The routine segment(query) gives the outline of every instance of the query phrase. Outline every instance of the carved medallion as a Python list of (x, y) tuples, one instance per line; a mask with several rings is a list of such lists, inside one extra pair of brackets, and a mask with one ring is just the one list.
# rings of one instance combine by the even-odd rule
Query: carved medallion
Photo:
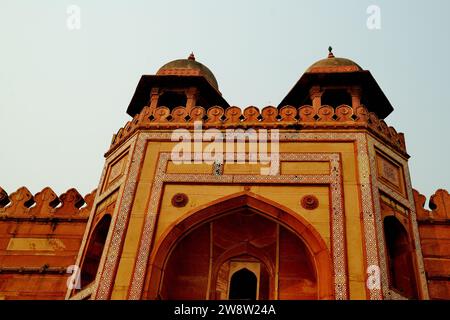
[(171, 202), (174, 207), (178, 207), (178, 208), (186, 206), (186, 205), (188, 202), (188, 197), (186, 194), (182, 193), (176, 193), (172, 198)]
[(302, 197), (301, 202), (301, 206), (305, 209), (309, 210), (313, 210), (317, 208), (319, 204), (319, 202), (316, 196), (312, 195), (306, 195)]

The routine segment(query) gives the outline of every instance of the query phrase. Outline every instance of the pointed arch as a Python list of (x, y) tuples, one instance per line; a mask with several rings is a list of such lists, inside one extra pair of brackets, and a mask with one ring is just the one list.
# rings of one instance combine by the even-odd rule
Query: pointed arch
[(248, 269), (244, 267), (239, 270), (235, 271), (231, 276), (230, 282), (230, 286), (229, 299), (232, 300), (256, 300), (257, 296), (257, 277), (253, 272)]
[(180, 240), (196, 228), (205, 223), (239, 209), (246, 208), (281, 225), (292, 232), (302, 240), (313, 258), (317, 275), (318, 295), (318, 299), (332, 299), (334, 296), (334, 284), (332, 263), (331, 256), (325, 242), (313, 226), (302, 217), (290, 209), (271, 200), (248, 191), (244, 191), (221, 198), (207, 204), (201, 206), (189, 212), (175, 222), (165, 231), (152, 251), (147, 276), (144, 297), (152, 299), (157, 298), (159, 288), (166, 263), (172, 251)]
[(407, 230), (400, 220), (394, 215), (388, 215), (383, 220), (383, 225), (386, 249), (390, 284), (392, 288), (408, 298), (417, 299), (418, 294), (412, 254), (413, 251)]
[(95, 280), (102, 255), (111, 223), (111, 215), (105, 214), (97, 223), (93, 229), (88, 243), (86, 252), (83, 261), (81, 269), (81, 287), (84, 288)]

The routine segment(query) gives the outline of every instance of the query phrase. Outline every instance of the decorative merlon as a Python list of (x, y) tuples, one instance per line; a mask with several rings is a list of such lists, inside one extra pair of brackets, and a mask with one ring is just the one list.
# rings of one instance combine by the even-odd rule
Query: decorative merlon
[(186, 107), (176, 107), (171, 110), (164, 106), (156, 108), (146, 107), (114, 135), (107, 156), (138, 129), (162, 129), (193, 128), (196, 121), (202, 121), (202, 128), (216, 128), (220, 129), (233, 128), (304, 129), (341, 129), (364, 128), (407, 157), (405, 141), (403, 133), (398, 133), (393, 127), (389, 127), (384, 120), (378, 118), (375, 113), (369, 111), (362, 105), (355, 110), (346, 104), (335, 108), (325, 105), (318, 108), (308, 105), (297, 108), (292, 106), (286, 106), (279, 108), (268, 106), (260, 110), (252, 105), (244, 109), (233, 106), (225, 109), (219, 106), (211, 107), (207, 109), (199, 106), (192, 108), (189, 112)]
[(66, 219), (75, 218), (73, 219), (81, 218), (85, 219), (89, 216), (94, 200), (96, 193), (96, 189), (83, 198), (76, 189), (72, 188), (58, 197), (54, 191), (50, 187), (46, 187), (41, 191), (37, 193), (33, 196), (31, 192), (25, 187), (21, 187), (16, 191), (8, 195), (6, 191), (0, 187), (0, 219), (12, 218), (23, 219), (33, 219), (56, 218)]
[(417, 216), (419, 222), (443, 222), (450, 223), (450, 196), (447, 190), (439, 189), (430, 197), (429, 206), (430, 210), (425, 209), (424, 206), (426, 201), (426, 197), (418, 192), (417, 190), (413, 190), (414, 199), (416, 204)]

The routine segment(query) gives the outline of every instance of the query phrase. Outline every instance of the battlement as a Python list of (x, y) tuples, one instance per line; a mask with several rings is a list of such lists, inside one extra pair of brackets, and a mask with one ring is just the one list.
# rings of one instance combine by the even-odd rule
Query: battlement
[(67, 268), (75, 263), (95, 196), (95, 190), (83, 197), (73, 188), (58, 196), (51, 188), (47, 187), (34, 195), (24, 186), (10, 194), (0, 187), (0, 284), (0, 299), (63, 299), (66, 291), (67, 273)]
[(450, 196), (447, 190), (439, 189), (430, 197), (429, 204), (430, 210), (423, 208), (427, 198), (414, 189), (413, 192), (417, 215), (423, 258), (430, 296), (433, 299), (447, 299), (450, 295), (450, 200)]
[(59, 196), (49, 187), (46, 187), (41, 191), (34, 195), (25, 187), (21, 187), (16, 191), (8, 195), (6, 191), (0, 187), (0, 219), (28, 219), (32, 220), (47, 219), (88, 219), (94, 200), (96, 194), (95, 190), (83, 197), (80, 194), (76, 189), (72, 188)]
[(403, 133), (398, 133), (393, 127), (389, 127), (384, 120), (378, 118), (376, 114), (368, 111), (362, 104), (355, 112), (351, 106), (343, 105), (336, 108), (326, 105), (317, 108), (309, 105), (305, 105), (298, 108), (291, 106), (286, 106), (279, 108), (268, 106), (260, 110), (252, 105), (244, 109), (234, 106), (225, 109), (219, 106), (215, 106), (207, 109), (199, 106), (192, 108), (189, 113), (186, 107), (176, 107), (171, 110), (164, 106), (153, 109), (147, 106), (113, 136), (112, 142), (108, 154), (114, 150), (138, 129), (164, 129), (193, 128), (194, 122), (201, 121), (204, 128), (263, 128), (270, 129), (281, 128), (290, 129), (294, 128), (303, 129), (336, 129), (365, 128), (391, 146), (402, 154), (406, 155), (406, 147)]
[(426, 197), (418, 192), (417, 190), (413, 190), (414, 198), (416, 205), (417, 217), (420, 222), (444, 222), (446, 221), (450, 223), (450, 195), (447, 190), (439, 189), (430, 197), (429, 204), (430, 211), (424, 208), (426, 201)]

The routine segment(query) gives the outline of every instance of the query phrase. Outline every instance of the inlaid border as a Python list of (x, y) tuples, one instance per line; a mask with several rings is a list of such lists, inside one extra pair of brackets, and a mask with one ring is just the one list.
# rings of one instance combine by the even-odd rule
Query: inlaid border
[[(416, 217), (415, 206), (409, 170), (407, 160), (401, 157), (384, 145), (373, 138), (370, 138), (368, 145), (371, 154), (370, 163), (372, 174), (373, 194), (376, 216), (376, 222), (378, 230), (378, 236), (380, 259), (381, 279), (383, 294), (386, 299), (399, 300), (405, 298), (389, 289), (389, 281), (385, 248), (385, 244), (383, 230), (383, 226), (381, 214), (380, 197), (380, 191), (386, 194), (409, 210), (408, 218), (410, 219), (412, 225), (413, 241), (414, 241), (417, 266), (419, 270), (419, 283), (423, 299), (429, 299), (428, 290), (424, 266), (417, 221)], [(394, 189), (385, 184), (378, 179), (378, 173), (376, 163), (376, 149), (381, 150), (400, 164), (403, 168), (405, 184), (407, 198)]]
[(335, 292), (335, 298), (340, 300), (348, 298), (347, 278), (345, 228), (340, 160), (339, 154), (333, 153), (280, 153), (280, 161), (330, 161), (331, 175), (285, 175), (269, 176), (240, 174), (232, 175), (190, 174), (166, 174), (167, 163), (170, 159), (170, 153), (160, 153), (155, 179), (151, 193), (148, 212), (146, 216), (134, 271), (128, 298), (135, 300), (140, 299), (142, 292), (151, 249), (152, 240), (158, 214), (164, 183), (187, 183), (236, 184), (246, 183), (263, 184), (326, 184), (330, 186), (331, 204), (331, 249), (334, 272)]
[[(290, 132), (286, 133), (280, 133), (280, 142), (331, 142), (335, 141), (342, 142), (350, 142), (355, 143), (357, 156), (358, 172), (360, 187), (361, 204), (364, 236), (364, 249), (366, 267), (373, 265), (379, 266), (375, 219), (372, 195), (372, 188), (370, 178), (370, 168), (368, 152), (367, 134), (363, 132), (328, 132), (324, 133), (310, 132)], [(103, 272), (107, 275), (101, 279), (101, 284), (95, 298), (100, 299), (108, 299), (113, 285), (113, 275), (119, 262), (120, 243), (117, 243), (117, 239), (123, 239), (125, 231), (123, 227), (116, 229), (114, 220), (114, 235), (116, 242), (108, 248), (108, 263), (107, 267), (102, 267), (98, 272)], [(141, 162), (143, 157), (143, 148), (147, 140), (160, 141), (170, 141), (171, 136), (171, 132), (144, 132), (139, 134), (137, 143), (142, 152), (137, 152), (133, 154), (133, 166), (130, 171), (131, 178), (127, 179), (128, 189), (133, 190), (126, 193), (130, 198), (130, 192), (134, 195), (137, 182), (137, 172), (139, 168), (136, 164)], [(122, 221), (127, 219), (130, 212), (132, 203), (129, 200), (128, 207), (121, 205), (118, 215)], [(382, 299), (381, 289), (375, 287), (367, 289), (370, 299)], [(405, 181), (409, 174), (405, 169)]]
[[(81, 261), (85, 252), (87, 243), (94, 220), (98, 205), (118, 189), (119, 187), (120, 189), (116, 199), (121, 199), (123, 190), (122, 186), (125, 180), (124, 175), (104, 190), (102, 190), (105, 183), (106, 175), (110, 164), (115, 161), (118, 157), (124, 155), (127, 151), (129, 154), (124, 172), (127, 172), (130, 168), (132, 157), (130, 156), (133, 152), (137, 137), (134, 136), (118, 149), (109, 156), (108, 157), (105, 162), (97, 189), (96, 195), (85, 230), (82, 241), (80, 245), (80, 250), (77, 257), (75, 265), (81, 267)], [(91, 299), (95, 299), (93, 294), (97, 290), (98, 284), (97, 280), (94, 283), (85, 288), (73, 295), (73, 290), (68, 288), (66, 295), (66, 299), (79, 299), (79, 297), (84, 297), (91, 294)], [(110, 231), (107, 237), (99, 267), (99, 271), (103, 269), (104, 260), (106, 259), (106, 248), (108, 248), (110, 239), (112, 233)], [(112, 215), (111, 227), (115, 222), (115, 217), (119, 214), (118, 206), (117, 205)], [(97, 273), (97, 279), (99, 274)]]
[[(99, 198), (99, 202), (111, 194), (116, 188), (120, 187), (118, 198), (120, 205), (116, 206), (106, 241), (98, 270), (94, 287), (92, 293), (91, 299), (108, 299), (103, 297), (109, 297), (112, 286), (115, 271), (118, 264), (118, 258), (122, 245), (124, 233), (128, 221), (137, 184), (138, 174), (140, 166), (140, 162), (143, 157), (145, 143), (138, 135), (131, 138), (122, 150), (118, 150), (116, 154), (120, 155), (124, 149), (130, 148), (127, 167), (128, 168), (124, 171), (128, 173), (118, 181), (110, 186)], [(117, 157), (108, 157), (107, 165), (105, 165), (105, 173), (110, 162), (114, 161)], [(103, 173), (100, 186), (101, 186), (107, 176)]]

